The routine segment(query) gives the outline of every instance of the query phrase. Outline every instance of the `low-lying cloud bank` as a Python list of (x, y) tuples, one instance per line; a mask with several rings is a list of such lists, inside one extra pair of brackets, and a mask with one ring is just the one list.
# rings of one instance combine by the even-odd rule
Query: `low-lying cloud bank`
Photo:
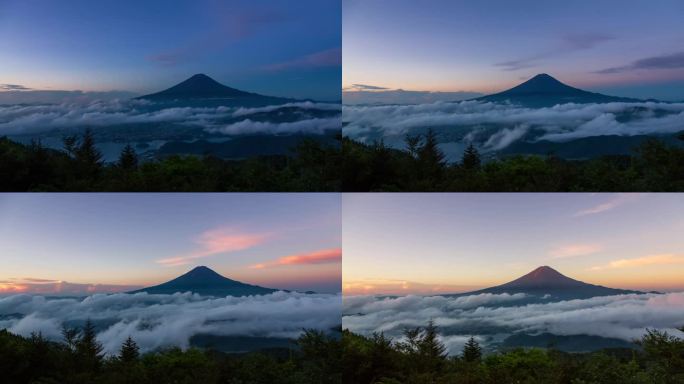
[(346, 136), (362, 141), (368, 141), (376, 138), (379, 132), (383, 136), (405, 135), (415, 129), (434, 127), (458, 130), (466, 142), (479, 136), (483, 150), (500, 150), (530, 134), (534, 135), (533, 140), (544, 140), (562, 142), (586, 137), (610, 135), (626, 136), (675, 133), (684, 130), (684, 103), (661, 103), (657, 102), (580, 104), (569, 103), (546, 108), (528, 108), (505, 104), (475, 101), (464, 101), (455, 103), (438, 102), (429, 104), (372, 106), (343, 106), (343, 120), (346, 124), (343, 131)]
[(188, 347), (190, 338), (197, 334), (208, 334), (222, 336), (246, 336), (295, 338), (305, 329), (327, 330), (340, 324), (341, 308), (341, 295), (319, 294), (305, 294), (279, 291), (269, 295), (241, 297), (210, 298), (188, 293), (177, 293), (172, 295), (132, 294), (98, 294), (83, 298), (47, 298), (43, 296), (19, 295), (0, 298), (0, 329), (7, 329), (13, 333), (26, 336), (33, 332), (41, 332), (44, 336), (54, 340), (61, 340), (61, 326), (81, 323), (90, 318), (100, 329), (97, 337), (108, 354), (116, 353), (125, 339), (130, 336), (138, 343), (143, 352), (170, 346)]
[[(458, 354), (465, 340), (472, 335), (483, 341), (485, 335), (521, 333), (538, 334), (546, 332), (558, 335), (576, 335), (580, 334), (613, 338), (631, 341), (642, 336), (647, 328), (663, 330), (680, 337), (684, 335), (678, 328), (684, 326), (684, 292), (663, 294), (639, 294), (598, 297), (587, 299), (523, 305), (525, 294), (483, 294), (453, 298), (438, 296), (429, 297), (409, 296), (394, 298), (380, 298), (372, 296), (345, 297), (343, 307), (343, 327), (362, 334), (381, 332), (398, 339), (405, 328), (424, 326), (430, 318), (440, 327), (443, 339), (453, 354)], [(520, 305), (515, 305), (515, 301), (521, 301)]]
[[(56, 129), (66, 129), (84, 127), (90, 127), (94, 129), (124, 124), (163, 123), (200, 127), (210, 132), (227, 134), (260, 133), (320, 133), (328, 129), (339, 129), (341, 122), (339, 116), (326, 118), (316, 117), (315, 112), (341, 111), (341, 106), (337, 104), (302, 102), (251, 108), (220, 106), (212, 107), (188, 106), (184, 107), (152, 103), (145, 100), (102, 100), (83, 102), (68, 102), (57, 104), (23, 105), (0, 105), (0, 135), (38, 134)], [(290, 116), (287, 122), (271, 122), (268, 116), (264, 117), (264, 113), (269, 113), (274, 120), (286, 114)]]

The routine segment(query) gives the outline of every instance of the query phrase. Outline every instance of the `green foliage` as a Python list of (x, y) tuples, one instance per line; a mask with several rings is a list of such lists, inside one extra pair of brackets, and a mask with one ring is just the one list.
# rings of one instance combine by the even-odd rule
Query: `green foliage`
[(117, 356), (102, 357), (102, 346), (96, 341), (94, 325), (88, 321), (82, 330), (64, 329), (64, 343), (50, 342), (37, 333), (27, 338), (12, 334), (5, 330), (0, 330), (0, 382), (8, 384), (81, 384), (193, 384), (197, 383), (208, 384), (329, 384), (341, 383), (342, 343), (339, 339), (314, 331), (305, 331), (297, 342), (299, 348), (290, 351), (285, 358), (282, 353), (257, 352), (246, 354), (225, 354), (209, 350), (170, 348), (140, 355), (136, 342), (130, 337), (123, 343)]
[(683, 376), (684, 341), (662, 332), (650, 331), (638, 342), (643, 349), (608, 350), (590, 353), (566, 353), (551, 349), (520, 348), (483, 355), (481, 348), (472, 336), (467, 342), (460, 357), (445, 357), (438, 341), (437, 329), (431, 321), (425, 328), (414, 328), (406, 330), (402, 341), (395, 342), (378, 333), (366, 338), (344, 329), (342, 339), (344, 383), (349, 384), (428, 384), (625, 384), (661, 384), (684, 383)]
[(342, 145), (344, 160), (342, 164), (342, 190), (348, 192), (385, 191), (446, 191), (505, 192), (640, 191), (684, 191), (684, 148), (680, 146), (669, 146), (655, 139), (645, 142), (637, 148), (632, 156), (608, 156), (586, 160), (566, 160), (553, 156), (519, 155), (482, 161), (480, 155), (472, 144), (467, 148), (460, 162), (449, 164), (445, 163), (443, 153), (439, 150), (435, 135), (431, 130), (424, 136), (406, 136), (406, 150), (392, 149), (377, 143), (367, 145), (344, 137)]
[(278, 156), (258, 157), (241, 160), (226, 160), (211, 156), (182, 156), (176, 155), (148, 161), (141, 161), (130, 144), (124, 148), (117, 162), (109, 164), (103, 163), (102, 156), (95, 146), (92, 134), (88, 129), (82, 137), (74, 136), (64, 137), (64, 151), (46, 149), (37, 141), (25, 146), (0, 136), (0, 191), (115, 191), (150, 192), (159, 191), (180, 192), (203, 191), (339, 191), (341, 187), (340, 166), (342, 159), (339, 146), (329, 146), (313, 140), (303, 140), (294, 150), (293, 156)]

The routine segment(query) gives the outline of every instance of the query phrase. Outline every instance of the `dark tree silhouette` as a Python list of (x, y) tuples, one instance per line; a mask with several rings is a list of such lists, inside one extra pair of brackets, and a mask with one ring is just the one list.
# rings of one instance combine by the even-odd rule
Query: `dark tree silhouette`
[(118, 358), (123, 362), (128, 363), (135, 361), (139, 358), (139, 348), (133, 339), (129, 336), (122, 345), (120, 351)]
[(479, 169), (481, 165), (481, 159), (479, 153), (471, 142), (465, 150), (463, 154), (461, 164), (464, 169), (471, 170)]
[(128, 171), (135, 170), (138, 166), (138, 158), (136, 153), (133, 147), (128, 143), (123, 149), (118, 159), (117, 166), (122, 169)]
[(481, 360), (482, 354), (481, 348), (479, 344), (474, 338), (475, 337), (471, 336), (464, 346), (462, 356), (463, 360), (470, 362), (478, 362)]
[(86, 370), (91, 372), (96, 371), (99, 369), (103, 359), (103, 347), (96, 339), (97, 334), (94, 325), (90, 319), (88, 319), (85, 324), (76, 345), (76, 351), (82, 362), (82, 367)]

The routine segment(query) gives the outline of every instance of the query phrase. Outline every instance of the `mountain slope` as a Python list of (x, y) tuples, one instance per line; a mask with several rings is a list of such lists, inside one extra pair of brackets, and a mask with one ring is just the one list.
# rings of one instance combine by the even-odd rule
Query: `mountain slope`
[(548, 107), (558, 104), (569, 103), (596, 103), (619, 102), (638, 102), (643, 100), (603, 95), (604, 94), (590, 92), (569, 86), (561, 82), (547, 74), (538, 74), (531, 79), (517, 86), (502, 92), (477, 98), (476, 100), (492, 102), (507, 102), (533, 108)]
[(204, 266), (199, 266), (181, 276), (162, 284), (130, 292), (128, 293), (133, 293), (146, 292), (152, 294), (172, 294), (178, 292), (191, 292), (209, 296), (237, 296), (260, 295), (268, 294), (277, 291), (276, 289), (265, 288), (260, 286), (252, 285), (229, 279)]
[(507, 293), (511, 294), (522, 293), (542, 298), (553, 299), (585, 299), (590, 297), (616, 295), (620, 294), (643, 293), (638, 291), (609, 288), (603, 286), (590, 284), (567, 277), (550, 267), (546, 266), (542, 266), (519, 278), (507, 283), (497, 286), (463, 294), (457, 296), (471, 295), (485, 293), (498, 294)]
[(196, 74), (184, 81), (163, 91), (139, 97), (136, 99), (141, 99), (157, 101), (197, 101), (202, 100), (207, 101), (211, 100), (216, 101), (234, 101), (247, 102), (250, 104), (280, 104), (295, 101), (292, 99), (267, 96), (254, 93), (247, 92), (226, 86), (216, 81), (210, 77), (204, 74)]

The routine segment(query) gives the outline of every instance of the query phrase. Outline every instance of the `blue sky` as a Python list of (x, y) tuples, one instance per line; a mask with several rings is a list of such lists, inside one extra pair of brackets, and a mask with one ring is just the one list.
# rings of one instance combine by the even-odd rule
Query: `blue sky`
[(343, 0), (343, 43), (344, 65), (343, 86), (348, 87), (358, 84), (415, 90), (496, 92), (514, 85), (539, 73), (548, 73), (571, 85), (622, 96), (684, 100), (684, 51), (681, 38), (684, 34), (684, 2), (673, 0), (650, 2), (639, 0), (584, 0), (564, 1), (528, 0), (513, 1), (503, 0), (429, 0), (425, 1), (397, 0)]
[(153, 1), (109, 0), (98, 1), (76, 0), (56, 1), (42, 0), (34, 1), (0, 0), (0, 84), (12, 84), (34, 89), (101, 91), (119, 90), (146, 93), (164, 89), (196, 73), (205, 73), (226, 85), (270, 95), (333, 100), (340, 100), (341, 58), (341, 6), (339, 0), (257, 1), (238, 0)]
[(171, 279), (198, 265), (205, 265), (230, 278), (274, 288), (339, 292), (341, 275), (340, 252), (341, 240), (340, 195), (334, 194), (150, 194), (3, 194), (0, 198), (0, 293), (4, 284), (27, 283), (31, 279), (43, 279), (83, 284), (134, 285), (152, 285)]
[(450, 194), (344, 194), (342, 202), (344, 261), (343, 290), (348, 293), (401, 292), (447, 291), (464, 291), (501, 284), (521, 276), (542, 265), (548, 265), (566, 275), (586, 282), (614, 287), (650, 290), (684, 290), (684, 238), (684, 196), (677, 194), (473, 194), (454, 193)]

